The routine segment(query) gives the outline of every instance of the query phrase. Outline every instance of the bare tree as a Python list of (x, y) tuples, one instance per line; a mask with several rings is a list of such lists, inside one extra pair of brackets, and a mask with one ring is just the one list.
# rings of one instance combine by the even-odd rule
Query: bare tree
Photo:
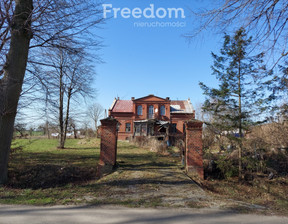
[(89, 135), (88, 131), (89, 133), (89, 126), (90, 122), (87, 120), (83, 120), (82, 123), (82, 128), (85, 134), (85, 138), (87, 138)]
[(26, 124), (17, 122), (16, 124), (15, 122), (14, 129), (16, 133), (16, 136), (18, 132), (20, 134), (20, 138), (26, 137), (25, 136), (25, 132), (27, 131), (26, 128)]
[(69, 49), (61, 48), (52, 49), (44, 54), (43, 61), (46, 64), (45, 69), (46, 72), (42, 74), (42, 81), (49, 90), (48, 94), (49, 102), (53, 107), (57, 109), (56, 115), (58, 119), (59, 133), (60, 135), (58, 148), (64, 148), (65, 144), (66, 136), (70, 118), (71, 104), (73, 99), (77, 100), (79, 96), (83, 97), (92, 96), (92, 90), (91, 86), (93, 79), (93, 68), (81, 50), (75, 51), (70, 51)]
[(288, 45), (288, 34), (287, 30), (288, 26), (288, 2), (285, 0), (226, 0), (218, 2), (214, 1), (210, 6), (212, 8), (194, 12), (196, 18), (201, 20), (199, 26), (191, 33), (186, 36), (193, 37), (206, 30), (216, 30), (222, 32), (220, 33), (234, 31), (242, 27), (249, 33), (253, 34), (255, 41), (255, 47), (260, 47), (263, 52), (263, 47), (272, 53), (275, 52), (279, 52), (278, 57), (275, 59), (277, 63), (282, 58), (288, 54), (287, 43)]
[(95, 129), (96, 131), (96, 137), (98, 137), (98, 131), (97, 133), (98, 127), (98, 123), (100, 119), (104, 114), (102, 113), (104, 113), (104, 109), (100, 104), (96, 103), (95, 103), (89, 107), (87, 113), (88, 116), (93, 120)]
[[(6, 61), (1, 70), (4, 75), (0, 80), (0, 184), (6, 182), (7, 178), (7, 167), (11, 143), (13, 135), (14, 125), (18, 102), (24, 77), (28, 57), (28, 53), (30, 42), (32, 36), (31, 25), (31, 18), (33, 6), (32, 5), (32, 0), (16, 0), (14, 14), (9, 29), (11, 33), (9, 51), (6, 57)], [(11, 20), (7, 15), (4, 19), (4, 21)], [(3, 14), (2, 7), (1, 9), (1, 14)], [(1, 22), (3, 23), (3, 17)]]
[(37, 60), (37, 56), (39, 47), (43, 48), (52, 47), (58, 48), (64, 42), (64, 47), (69, 49), (74, 48), (85, 47), (95, 45), (95, 35), (91, 35), (90, 30), (102, 21), (97, 5), (95, 1), (89, 0), (0, 0), (0, 37), (1, 41), (0, 48), (0, 143), (0, 184), (7, 182), (7, 168), (10, 148), (13, 134), (14, 124), (19, 99), (27, 66), (27, 62), (40, 64), (41, 62)]
[(74, 139), (77, 139), (77, 134), (76, 123), (74, 119), (70, 117), (68, 122), (69, 124), (69, 128), (73, 131), (74, 137)]
[(50, 123), (47, 119), (46, 122), (45, 122), (38, 126), (38, 129), (42, 130), (44, 136), (47, 136), (48, 139), (50, 139)]

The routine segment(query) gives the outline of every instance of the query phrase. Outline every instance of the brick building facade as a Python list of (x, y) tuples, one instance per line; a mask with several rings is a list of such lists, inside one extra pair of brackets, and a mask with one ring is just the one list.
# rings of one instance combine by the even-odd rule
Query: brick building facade
[(154, 136), (160, 139), (168, 139), (172, 140), (176, 138), (181, 138), (184, 136), (185, 128), (184, 122), (195, 118), (195, 112), (191, 103), (190, 99), (186, 100), (172, 100), (168, 97), (164, 98), (152, 95), (149, 95), (144, 97), (136, 99), (133, 97), (129, 100), (120, 100), (119, 98), (114, 100), (109, 110), (109, 116), (112, 116), (120, 122), (118, 129), (118, 140), (125, 140), (131, 138), (129, 137), (145, 136)]

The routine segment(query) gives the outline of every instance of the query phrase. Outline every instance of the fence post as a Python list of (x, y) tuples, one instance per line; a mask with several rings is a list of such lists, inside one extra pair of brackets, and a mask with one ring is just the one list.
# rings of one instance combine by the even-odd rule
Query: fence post
[(202, 130), (203, 122), (194, 119), (186, 122), (185, 121), (186, 135), (186, 141), (185, 162), (185, 167), (186, 171), (189, 176), (197, 176), (201, 179), (204, 179), (203, 157), (203, 149), (202, 134)]
[(98, 177), (102, 177), (105, 174), (111, 173), (116, 164), (117, 154), (117, 124), (119, 123), (115, 118), (111, 117), (107, 117), (107, 118), (101, 120), (101, 133), (100, 154), (100, 158), (98, 166), (97, 175)]

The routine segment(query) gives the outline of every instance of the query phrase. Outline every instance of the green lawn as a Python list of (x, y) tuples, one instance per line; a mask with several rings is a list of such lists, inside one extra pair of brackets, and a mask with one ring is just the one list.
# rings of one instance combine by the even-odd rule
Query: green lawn
[[(9, 182), (4, 187), (0, 187), (0, 203), (5, 204), (22, 204), (43, 205), (68, 204), (87, 203), (93, 198), (98, 200), (98, 196), (103, 196), (103, 191), (105, 194), (107, 187), (103, 185), (102, 180), (97, 180), (96, 175), (99, 158), (100, 148), (100, 139), (68, 139), (64, 149), (57, 149), (57, 139), (21, 139), (13, 141), (9, 165)], [(126, 142), (118, 142), (118, 156), (117, 160), (123, 169), (151, 169), (160, 165), (167, 166), (172, 158), (163, 156), (149, 151), (149, 149), (142, 149), (130, 144)], [(100, 203), (107, 204), (106, 199)]]
[(77, 194), (81, 194), (78, 186), (96, 179), (96, 172), (100, 149), (98, 139), (67, 139), (66, 149), (57, 149), (57, 139), (19, 139), (12, 142), (12, 151), (10, 156), (9, 169), (9, 181), (7, 185), (0, 188), (0, 203), (9, 204), (31, 204), (35, 205), (56, 204), (65, 204), (77, 200)]

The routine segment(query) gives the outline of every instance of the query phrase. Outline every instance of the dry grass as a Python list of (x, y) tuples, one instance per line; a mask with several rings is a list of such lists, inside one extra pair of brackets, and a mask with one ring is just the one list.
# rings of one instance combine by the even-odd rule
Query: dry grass
[(252, 181), (239, 183), (237, 178), (232, 178), (228, 180), (206, 180), (201, 183), (202, 187), (211, 195), (218, 199), (224, 200), (237, 201), (242, 203), (237, 203), (238, 208), (246, 208), (247, 211), (251, 211), (251, 209), (259, 207), (259, 208), (263, 207), (259, 211), (263, 213), (269, 214), (273, 214), (284, 215), (288, 216), (288, 181), (287, 177), (279, 177), (272, 180), (268, 180), (266, 176), (259, 176)]

